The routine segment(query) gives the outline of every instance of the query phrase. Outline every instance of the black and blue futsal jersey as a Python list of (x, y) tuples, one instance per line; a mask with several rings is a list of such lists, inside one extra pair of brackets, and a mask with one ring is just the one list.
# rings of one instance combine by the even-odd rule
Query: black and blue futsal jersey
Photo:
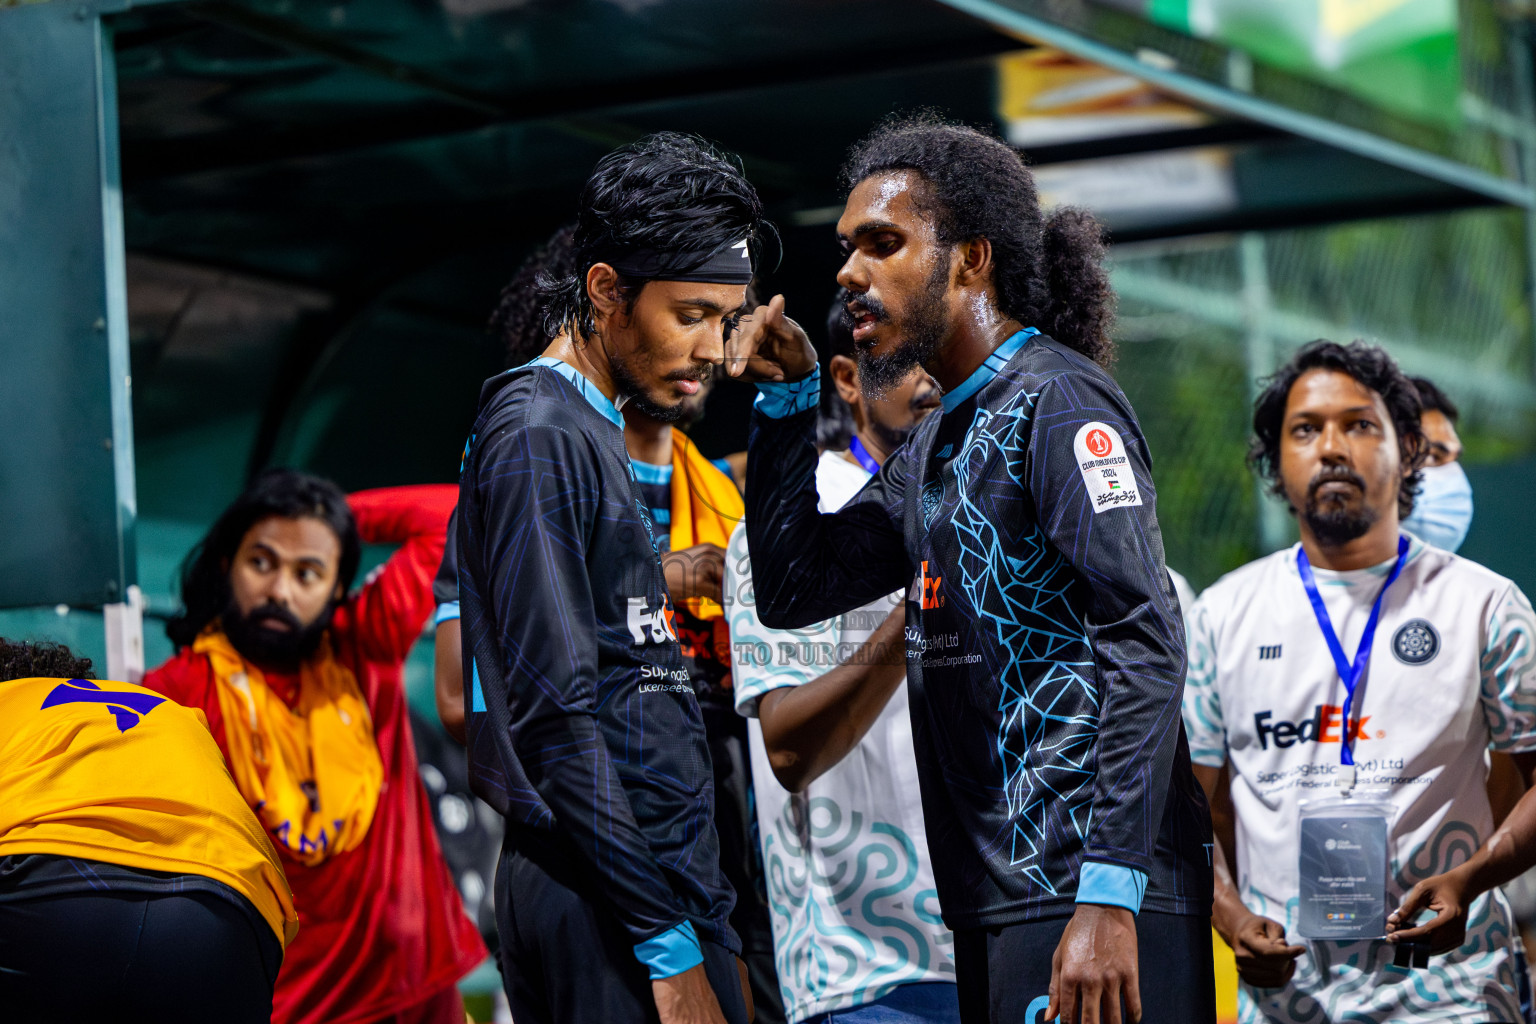
[(697, 937), (739, 950), (727, 920), (735, 897), (720, 871), (711, 766), (701, 714), (676, 641), (671, 608), (647, 512), (635, 489), (618, 411), (592, 384), (564, 362), (543, 357), (486, 382), (462, 475), (458, 511), (458, 577), (465, 664), (470, 670), (467, 724), (473, 789), (506, 817), (510, 844), (534, 861), (585, 863), (593, 899), (611, 908), (656, 977), (699, 962)]
[[(671, 464), (659, 465), (632, 459), (631, 463), (640, 497), (646, 502), (656, 529), (656, 541), (659, 552), (671, 552), (671, 540), (670, 536), (673, 468)], [(733, 477), (729, 462), (724, 459), (710, 459), (710, 463), (728, 478)]]
[[(730, 662), (728, 654), (715, 649), (715, 621), (701, 619), (691, 614), (686, 606), (678, 606), (674, 620), (683, 654), (683, 664), (689, 673), (712, 735), (718, 733), (721, 727), (732, 733), (738, 733), (745, 743), (745, 720), (734, 712), (734, 694), (730, 687)], [(639, 498), (645, 503), (655, 528), (655, 540), (658, 552), (664, 555), (671, 552), (671, 521), (673, 470), (672, 464), (660, 465), (630, 459)], [(729, 465), (722, 460), (710, 460), (729, 478)]]
[(654, 526), (654, 538), (658, 552), (664, 554), (670, 552), (671, 546), (670, 526), (672, 495), (672, 464), (658, 465), (640, 461), (631, 458), (631, 470), (634, 476), (637, 494), (645, 504)]
[(1179, 914), (1208, 914), (1211, 902), (1210, 825), (1205, 799), (1192, 774), (1180, 714), (1185, 658), (1180, 608), (1166, 573), (1145, 443), (1128, 400), (1104, 370), (1053, 340), (1025, 330), (1005, 343), (923, 423), (854, 499), (835, 514), (819, 514), (814, 480), (816, 379), (761, 387), (750, 443), (747, 523), (759, 615), (770, 625), (795, 628), (838, 614), (907, 585), (908, 679), (925, 814), (944, 918), (955, 929), (1009, 924), (1067, 911), (1075, 900)]

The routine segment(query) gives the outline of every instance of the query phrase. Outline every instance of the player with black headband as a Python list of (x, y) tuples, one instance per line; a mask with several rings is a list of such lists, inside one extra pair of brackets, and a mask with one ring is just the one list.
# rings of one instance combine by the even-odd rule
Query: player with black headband
[(907, 586), (908, 681), (924, 811), (943, 918), (953, 928), (961, 1012), (964, 1021), (1211, 1022), (1215, 1017), (1208, 913), (1211, 909), (1210, 824), (1206, 802), (1192, 774), (1179, 712), (1185, 657), (1179, 607), (1164, 566), (1147, 445), (1128, 401), (1109, 374), (1112, 306), (1097, 223), (1078, 210), (1043, 215), (1030, 174), (1013, 149), (974, 130), (923, 118), (887, 123), (853, 149), (844, 174), (850, 194), (836, 230), (847, 257), (837, 277), (848, 290), (864, 389), (879, 392), (920, 364), (945, 388), (941, 409), (924, 420), (858, 495), (834, 514), (819, 513), (814, 485), (817, 354), (777, 297), (727, 342), (726, 368), (761, 383), (749, 446), (747, 527), (759, 615), (771, 627), (801, 627)]
[(701, 715), (675, 635), (671, 605), (646, 504), (637, 495), (618, 406), (632, 402), (658, 419), (674, 418), (713, 369), (771, 227), (762, 219), (759, 199), (734, 162), (696, 138), (663, 132), (617, 150), (601, 160), (583, 188), (574, 239), (579, 272), (543, 283), (551, 342), (544, 355), (487, 382), (464, 460), (457, 527), (463, 656), (470, 673), (468, 732), (473, 787), (507, 819), (507, 837), (496, 879), (501, 961), (513, 1015), (522, 1024), (545, 1022), (745, 1021), (748, 1015), (729, 916), (735, 898), (720, 869), (710, 761)]

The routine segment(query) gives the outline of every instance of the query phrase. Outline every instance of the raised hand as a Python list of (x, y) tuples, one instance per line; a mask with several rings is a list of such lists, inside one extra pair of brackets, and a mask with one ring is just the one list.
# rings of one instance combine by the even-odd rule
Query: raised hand
[(804, 330), (784, 313), (785, 297), (776, 294), (767, 305), (757, 307), (751, 314), (740, 319), (735, 330), (725, 342), (724, 368), (730, 376), (753, 382), (794, 382), (810, 374), (817, 364), (817, 354)]

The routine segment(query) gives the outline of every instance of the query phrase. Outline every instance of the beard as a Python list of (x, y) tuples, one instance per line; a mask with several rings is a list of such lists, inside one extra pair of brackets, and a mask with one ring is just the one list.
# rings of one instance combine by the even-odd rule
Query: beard
[[(1338, 546), (1363, 536), (1379, 520), (1379, 513), (1364, 503), (1365, 481), (1359, 475), (1344, 467), (1338, 466), (1321, 469), (1309, 484), (1306, 501), (1302, 511), (1302, 517), (1319, 542), (1327, 546)], [(1348, 482), (1359, 488), (1362, 498), (1361, 505), (1351, 505), (1346, 496), (1335, 493), (1324, 496), (1319, 495), (1320, 488), (1325, 484), (1336, 481)]]
[(882, 447), (887, 454), (893, 452), (905, 442), (915, 428), (915, 424), (900, 428), (887, 425), (871, 418), (868, 423), (868, 428), (879, 440)]
[[(224, 632), (236, 650), (247, 660), (257, 664), (289, 671), (295, 670), (317, 650), (333, 616), (335, 603), (331, 603), (314, 622), (304, 625), (289, 611), (275, 604), (264, 604), (243, 615), (231, 600), (221, 617)], [(286, 630), (272, 628), (273, 621), (288, 625)]]
[[(867, 400), (879, 400), (902, 383), (913, 368), (926, 365), (937, 355), (949, 326), (944, 300), (948, 288), (949, 266), (947, 261), (939, 260), (920, 294), (916, 295), (904, 319), (902, 338), (889, 352), (879, 355), (860, 349), (857, 354), (862, 391)], [(877, 323), (889, 322), (890, 315), (879, 300), (867, 295), (854, 300), (875, 316)]]
[[(672, 406), (663, 405), (652, 399), (627, 364), (615, 355), (609, 355), (610, 374), (618, 393), (627, 397), (627, 403), (647, 417), (660, 423), (671, 424), (682, 420), (686, 414), (692, 414), (690, 423), (703, 417), (703, 401), (698, 402), (696, 408), (687, 399)], [(668, 381), (687, 380), (708, 381), (713, 369), (713, 364), (702, 363), (689, 370), (673, 372), (663, 379)]]
[(933, 383), (925, 382), (913, 388), (909, 401), (908, 418), (904, 425), (896, 426), (881, 421), (873, 412), (873, 406), (867, 406), (865, 412), (868, 428), (880, 442), (887, 454), (893, 452), (905, 442), (921, 422), (938, 405), (936, 395), (939, 389)]

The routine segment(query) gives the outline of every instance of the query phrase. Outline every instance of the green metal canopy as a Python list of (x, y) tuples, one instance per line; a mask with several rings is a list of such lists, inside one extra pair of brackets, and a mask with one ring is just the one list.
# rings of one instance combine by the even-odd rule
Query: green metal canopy
[[(1151, 423), (1185, 423), (1166, 390), (1137, 394), (1170, 363), (1149, 346), (1177, 323), (1180, 345), (1207, 336), (1217, 353), (1235, 352), (1237, 410), (1225, 409), (1222, 429), (1241, 439), (1245, 382), (1311, 329), (1382, 336), (1419, 365), (1456, 373), (1453, 392), (1485, 401), (1489, 433), (1514, 439), (1489, 457), (1511, 458), (1528, 446), (1532, 384), (1527, 170), (1536, 151), (1524, 23), (1504, 21), (1489, 0), (1464, 0), (1451, 46), (1460, 53), (1451, 115), (1413, 115), (1352, 90), (1346, 78), (1273, 64), (1240, 43), (1180, 29), (1145, 0), (209, 0), (209, 2), (54, 2), (0, 8), (0, 350), (7, 361), (2, 514), (30, 509), (27, 528), (0, 548), (0, 605), (88, 605), (119, 599), (137, 581), (148, 591), (152, 611), (173, 603), (170, 572), (200, 531), (256, 468), (276, 461), (307, 466), (352, 487), (453, 478), (479, 381), (499, 367), (500, 355), (483, 329), (499, 289), (526, 252), (571, 216), (580, 181), (612, 146), (664, 127), (697, 132), (740, 154), (784, 236), (784, 257), (765, 277), (806, 323), (820, 323), (838, 260), (831, 230), (842, 196), (836, 172), (847, 146), (890, 112), (929, 106), (968, 122), (1008, 130), (1003, 63), (1047, 48), (1146, 87), (1191, 115), (1168, 125), (1039, 140), (1025, 147), (1045, 188), (1100, 181), (1125, 314), (1123, 381)], [(1423, 280), (1441, 280), (1450, 249), (1503, 269), (1441, 304), (1459, 310), (1455, 323), (1492, 324), (1458, 341), (1430, 312), (1395, 323), (1387, 306), (1290, 285), (1334, 268), (1378, 295), (1424, 293)], [(1395, 258), (1391, 243), (1346, 242), (1341, 225), (1422, 224), (1417, 253), (1438, 276), (1384, 284), (1375, 268)], [(700, 445), (713, 454), (743, 446), (746, 421), (743, 389), (723, 385), (713, 396)], [(1219, 559), (1229, 561), (1255, 545), (1254, 523), (1264, 519), (1250, 485), (1224, 483), (1234, 543)], [(1212, 171), (1218, 202), (1181, 202), (1179, 174)], [(1194, 530), (1217, 514), (1193, 498), (1167, 507), (1171, 527)], [(76, 494), (67, 532), (57, 515), (35, 515), (41, 495)], [(1141, 183), (1153, 198), (1134, 207), (1114, 206), (1119, 182)], [(1183, 435), (1168, 435), (1166, 463), (1179, 474)], [(61, 219), (68, 208), (100, 211), (82, 222)]]

